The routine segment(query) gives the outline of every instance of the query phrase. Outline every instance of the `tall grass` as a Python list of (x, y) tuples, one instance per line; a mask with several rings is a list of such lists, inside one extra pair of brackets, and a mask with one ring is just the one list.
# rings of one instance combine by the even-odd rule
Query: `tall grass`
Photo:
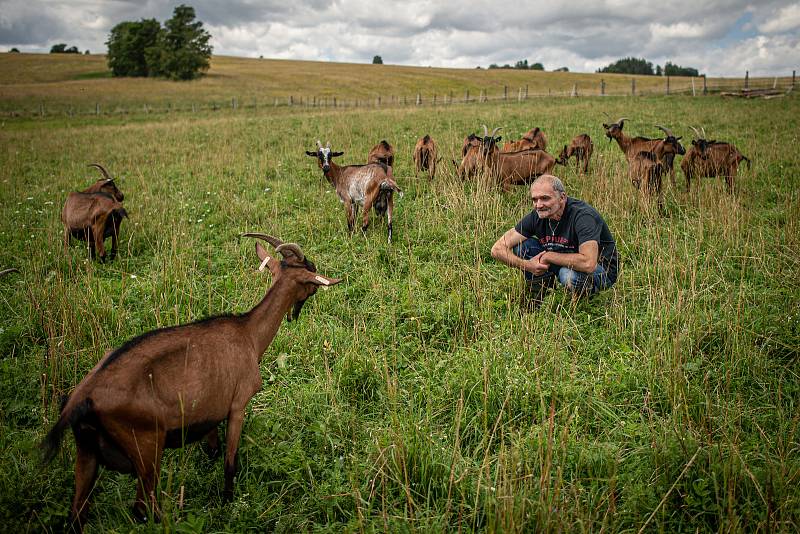
[[(163, 523), (143, 530), (216, 531), (440, 531), (444, 530), (523, 531), (796, 531), (800, 523), (798, 428), (800, 318), (798, 314), (798, 156), (785, 145), (796, 143), (798, 99), (751, 102), (681, 98), (607, 99), (600, 101), (546, 99), (515, 105), (409, 110), (348, 111), (259, 109), (255, 114), (223, 113), (190, 117), (11, 120), (0, 133), (0, 265), (23, 270), (0, 280), (0, 460), (0, 519), (11, 528), (56, 531), (66, 518), (72, 487), (72, 438), (49, 468), (38, 466), (35, 447), (57, 415), (58, 397), (69, 392), (106, 351), (144, 331), (224, 312), (243, 312), (260, 300), (270, 282), (257, 268), (253, 244), (235, 239), (242, 230), (265, 231), (300, 244), (322, 272), (346, 281), (310, 300), (297, 323), (283, 325), (262, 364), (263, 387), (247, 409), (234, 502), (221, 502), (222, 463), (208, 461), (197, 445), (166, 453), (160, 483)], [(490, 259), (492, 242), (530, 209), (522, 187), (505, 195), (485, 182), (461, 183), (449, 163), (465, 134), (486, 123), (513, 139), (534, 125), (547, 131), (553, 152), (577, 133), (589, 132), (597, 148), (587, 177), (558, 167), (570, 193), (599, 208), (616, 237), (623, 262), (618, 285), (591, 301), (574, 303), (555, 291), (534, 314), (520, 310), (520, 275)], [(667, 183), (665, 216), (631, 188), (620, 150), (601, 135), (605, 117), (631, 116), (630, 133), (653, 134), (657, 122), (686, 134), (690, 125), (702, 125), (715, 137), (734, 142), (754, 163), (742, 168), (735, 195), (727, 193), (721, 180), (704, 179), (688, 193)], [(318, 138), (345, 152), (342, 162), (362, 162), (373, 143), (387, 138), (397, 149), (395, 176), (407, 194), (396, 203), (395, 243), (386, 245), (385, 225), (376, 221), (366, 234), (348, 235), (343, 210), (312, 159), (303, 154)], [(67, 191), (86, 186), (97, 177), (85, 165), (98, 160), (117, 175), (131, 219), (123, 222), (120, 256), (111, 264), (92, 263), (78, 244), (62, 252), (59, 210)], [(134, 482), (127, 477), (103, 471), (93, 495), (90, 530), (130, 531)], [(413, 174), (410, 156), (415, 140), (429, 132), (445, 150), (442, 171), (433, 182)]]

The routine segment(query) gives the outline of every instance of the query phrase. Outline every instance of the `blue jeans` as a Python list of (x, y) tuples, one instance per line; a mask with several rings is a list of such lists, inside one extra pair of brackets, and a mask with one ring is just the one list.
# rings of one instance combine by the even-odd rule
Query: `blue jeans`
[[(570, 292), (577, 294), (595, 294), (612, 286), (616, 280), (612, 280), (603, 266), (598, 264), (592, 275), (565, 267), (551, 264), (547, 272), (539, 276), (527, 271), (523, 271), (526, 281), (531, 282), (537, 282), (543, 285), (552, 285), (554, 278)], [(545, 250), (535, 238), (530, 238), (513, 247), (514, 254), (523, 259), (531, 259)]]

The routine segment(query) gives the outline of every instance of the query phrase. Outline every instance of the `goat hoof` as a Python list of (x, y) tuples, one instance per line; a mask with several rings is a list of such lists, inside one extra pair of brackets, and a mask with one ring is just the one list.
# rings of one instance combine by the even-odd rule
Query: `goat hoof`
[(233, 491), (231, 490), (224, 490), (223, 493), (223, 502), (227, 503), (232, 501), (233, 499)]
[(147, 523), (148, 517), (145, 510), (138, 506), (134, 506), (132, 512), (133, 519), (136, 523), (141, 524)]
[(206, 444), (201, 446), (202, 447), (207, 456), (208, 460), (217, 460), (220, 456), (220, 447), (211, 447)]

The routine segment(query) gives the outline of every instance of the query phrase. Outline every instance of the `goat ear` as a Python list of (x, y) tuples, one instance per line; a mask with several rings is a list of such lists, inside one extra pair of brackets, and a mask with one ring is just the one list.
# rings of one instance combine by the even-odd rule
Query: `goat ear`
[(340, 152), (332, 152), (328, 155), (331, 157), (336, 157), (341, 156), (345, 153), (342, 151)]
[(319, 153), (310, 151), (305, 151), (306, 155), (313, 157), (317, 157)]
[(263, 271), (265, 268), (269, 268), (270, 272), (275, 276), (279, 275), (280, 269), (280, 264), (279, 260), (269, 255), (264, 247), (260, 243), (256, 243), (256, 251), (258, 256), (261, 261), (261, 265), (259, 267), (259, 271)]
[(605, 123), (602, 124), (603, 128), (608, 129), (609, 129), (609, 125)]
[(320, 275), (316, 273), (308, 273), (312, 275), (310, 282), (323, 287), (329, 287), (337, 284), (343, 280), (341, 279), (331, 278)]

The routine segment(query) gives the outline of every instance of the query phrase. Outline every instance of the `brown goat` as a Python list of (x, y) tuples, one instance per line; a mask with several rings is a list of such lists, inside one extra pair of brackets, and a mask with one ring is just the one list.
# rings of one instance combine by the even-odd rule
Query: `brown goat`
[(415, 172), (427, 171), (429, 179), (433, 179), (435, 175), (438, 153), (436, 143), (428, 134), (418, 140), (413, 151), (413, 159), (415, 166)]
[[(485, 133), (482, 137), (472, 134), (465, 138), (462, 148), (462, 161), (460, 165), (457, 165), (457, 175), (463, 179), (474, 177), (483, 172), (491, 171), (494, 167), (495, 160), (494, 155), (499, 151), (498, 144), (502, 137), (495, 137), (495, 135), (501, 128), (495, 128), (490, 134), (486, 125), (482, 125)], [(488, 160), (491, 165), (486, 165)]]
[[(623, 133), (624, 122), (628, 118), (620, 118), (617, 122), (609, 124), (604, 123), (605, 134), (609, 140), (615, 139), (629, 163), (635, 156), (641, 152), (650, 152), (656, 150), (656, 145), (662, 141), (667, 141), (676, 145), (676, 153), (681, 155), (685, 154), (685, 149), (679, 142), (680, 138), (675, 136), (667, 129), (662, 126), (656, 126), (664, 131), (666, 135), (666, 139), (654, 139), (642, 137), (629, 137)], [(675, 184), (674, 153), (667, 153), (663, 162), (667, 170), (669, 170), (672, 183)]]
[(99, 169), (105, 177), (83, 191), (69, 193), (62, 210), (61, 219), (64, 226), (64, 250), (68, 248), (72, 237), (88, 242), (92, 259), (98, 253), (102, 262), (106, 257), (104, 241), (109, 235), (112, 239), (112, 248), (109, 258), (113, 259), (117, 254), (119, 230), (123, 218), (129, 217), (121, 203), (124, 199), (122, 192), (116, 187), (114, 180), (102, 166), (96, 163), (89, 165)]
[(551, 174), (556, 162), (555, 158), (544, 150), (536, 149), (530, 149), (517, 152), (501, 152), (496, 155), (497, 161), (495, 165), (495, 172), (504, 191), (509, 191), (512, 185), (529, 184), (536, 178), (544, 174)]
[(697, 130), (693, 128), (698, 138), (692, 141), (692, 146), (681, 163), (681, 168), (686, 180), (686, 191), (690, 191), (690, 184), (693, 177), (697, 178), (722, 176), (725, 180), (728, 190), (733, 192), (734, 182), (738, 173), (738, 168), (741, 161), (746, 161), (748, 166), (752, 163), (733, 144), (705, 139), (705, 135), (701, 135)]
[(393, 193), (397, 192), (402, 196), (403, 192), (393, 179), (391, 166), (381, 163), (371, 163), (364, 165), (357, 165), (339, 166), (332, 161), (333, 157), (341, 156), (345, 152), (331, 152), (329, 141), (326, 147), (322, 147), (321, 141), (317, 140), (318, 151), (306, 151), (306, 155), (317, 158), (317, 162), (324, 175), (335, 189), (340, 200), (345, 206), (349, 231), (353, 232), (359, 207), (363, 205), (362, 231), (366, 231), (369, 225), (369, 210), (373, 208), (378, 216), (387, 215), (388, 240), (391, 244), (392, 236)]
[(527, 149), (537, 149), (546, 150), (547, 144), (547, 139), (541, 128), (536, 127), (523, 134), (521, 140), (506, 142), (500, 152), (515, 152)]
[(283, 257), (283, 261), (270, 257), (260, 243), (256, 243), (256, 252), (261, 263), (260, 270), (269, 267), (274, 281), (261, 302), (245, 314), (220, 316), (185, 325), (155, 330), (132, 339), (104, 356), (77, 386), (63, 405), (59, 419), (41, 444), (46, 462), (50, 461), (58, 450), (64, 431), (71, 426), (76, 442), (76, 489), (70, 512), (73, 526), (82, 529), (99, 465), (124, 473), (135, 473), (138, 479), (133, 517), (146, 522), (148, 505), (152, 506), (154, 515), (158, 516), (156, 488), (164, 448), (178, 448), (207, 436), (213, 454), (219, 451), (217, 426), (227, 419), (226, 448), (224, 466), (224, 495), (227, 501), (232, 497), (238, 447), (246, 405), (263, 384), (259, 364), (285, 316), (288, 320), (297, 319), (304, 302), (317, 292), (318, 287), (336, 285), (340, 280), (321, 276), (296, 244), (286, 243), (265, 234), (247, 233), (241, 235), (261, 239), (274, 246)]
[(382, 140), (369, 151), (367, 162), (370, 163), (383, 163), (389, 167), (393, 167), (394, 159), (394, 149), (386, 140)]
[(590, 159), (593, 152), (593, 144), (588, 134), (579, 134), (572, 139), (569, 145), (565, 145), (556, 162), (558, 164), (566, 166), (569, 159), (574, 156), (576, 161), (576, 172), (588, 173)]

